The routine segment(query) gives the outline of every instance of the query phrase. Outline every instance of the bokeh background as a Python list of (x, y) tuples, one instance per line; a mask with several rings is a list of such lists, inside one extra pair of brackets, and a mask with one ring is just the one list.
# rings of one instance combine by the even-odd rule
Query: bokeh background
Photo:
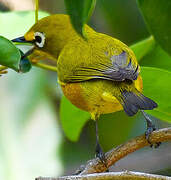
[[(59, 115), (60, 101), (62, 93), (57, 82), (57, 77), (56, 73), (49, 72), (35, 67), (28, 74), (18, 74), (10, 70), (8, 74), (0, 77), (0, 179), (11, 180), (29, 180), (39, 176), (55, 176), (71, 174), (82, 164), (94, 157), (95, 137), (95, 129), (93, 121), (88, 121), (85, 126), (78, 141), (73, 143), (67, 139), (62, 129)], [(94, 13), (89, 23), (95, 30), (108, 34), (117, 38), (129, 45), (133, 44), (149, 36), (144, 21), (138, 8), (135, 0), (98, 0)], [(100, 141), (105, 151), (107, 151), (111, 148), (120, 144), (131, 138), (144, 133), (145, 129), (145, 122), (140, 114), (132, 118), (127, 117), (122, 111), (117, 113), (103, 116), (99, 122), (100, 136)], [(110, 169), (116, 171), (128, 170), (168, 175), (171, 175), (171, 143), (163, 143), (159, 149), (152, 149), (148, 147), (131, 154), (118, 162)], [(8, 17), (3, 15), (12, 11), (27, 11), (34, 10), (34, 1), (30, 0), (0, 0), (0, 34), (10, 39), (23, 35), (34, 22), (34, 12), (29, 13), (25, 12), (9, 14)], [(40, 10), (45, 11), (40, 14), (40, 18), (48, 14), (61, 13), (65, 13), (65, 8), (63, 0), (40, 0)], [(154, 122), (158, 128), (168, 127), (168, 124), (153, 117)], [(70, 110), (66, 109), (66, 113)]]

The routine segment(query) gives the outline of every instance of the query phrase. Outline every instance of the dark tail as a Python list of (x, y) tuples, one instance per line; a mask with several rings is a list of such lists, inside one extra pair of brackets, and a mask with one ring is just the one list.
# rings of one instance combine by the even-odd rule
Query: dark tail
[(151, 110), (157, 107), (157, 104), (152, 100), (146, 97), (137, 90), (135, 91), (137, 92), (129, 92), (125, 90), (121, 91), (122, 96), (121, 99), (121, 104), (123, 105), (124, 111), (128, 114), (126, 115), (132, 116), (138, 112), (138, 110)]

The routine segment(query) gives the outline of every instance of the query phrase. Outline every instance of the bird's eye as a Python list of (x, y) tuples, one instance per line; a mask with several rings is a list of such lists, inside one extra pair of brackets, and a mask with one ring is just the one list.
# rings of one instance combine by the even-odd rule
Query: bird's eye
[(44, 47), (45, 41), (45, 34), (41, 32), (36, 32), (34, 33), (35, 39), (35, 44), (40, 48)]

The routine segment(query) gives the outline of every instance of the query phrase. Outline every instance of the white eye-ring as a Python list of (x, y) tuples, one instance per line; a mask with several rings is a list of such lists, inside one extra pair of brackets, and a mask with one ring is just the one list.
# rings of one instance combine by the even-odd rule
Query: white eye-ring
[(41, 48), (44, 47), (45, 41), (45, 34), (41, 32), (35, 32), (34, 34), (35, 40), (35, 44), (39, 47)]

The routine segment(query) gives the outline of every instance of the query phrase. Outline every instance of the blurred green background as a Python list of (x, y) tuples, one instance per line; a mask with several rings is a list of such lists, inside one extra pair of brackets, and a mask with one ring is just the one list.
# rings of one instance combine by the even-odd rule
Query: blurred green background
[[(81, 164), (94, 157), (95, 137), (95, 129), (93, 121), (88, 121), (84, 127), (78, 142), (72, 142), (68, 140), (63, 132), (59, 115), (60, 102), (62, 93), (58, 84), (56, 73), (49, 72), (34, 67), (28, 74), (18, 74), (11, 70), (5, 75), (0, 78), (0, 150), (0, 179), (11, 180), (29, 180), (39, 176), (56, 176), (73, 173)], [(110, 35), (119, 39), (128, 45), (131, 45), (150, 36), (144, 22), (135, 0), (98, 0), (95, 10), (89, 24), (96, 30)], [(111, 148), (120, 144), (131, 138), (144, 133), (145, 129), (145, 122), (140, 114), (133, 118), (127, 117), (122, 111), (117, 113), (102, 116), (99, 122), (100, 136), (100, 141), (105, 151), (107, 151)], [(171, 175), (171, 143), (163, 143), (159, 149), (152, 149), (148, 147), (133, 153), (115, 164), (111, 169), (113, 171), (129, 170), (167, 175)], [(34, 12), (22, 12), (22, 10), (26, 11), (34, 10), (34, 2), (31, 0), (0, 0), (0, 34), (10, 39), (23, 35), (34, 22)], [(48, 13), (52, 14), (57, 13), (65, 13), (65, 8), (63, 0), (40, 0), (40, 10), (45, 11), (38, 15), (43, 18)], [(169, 127), (168, 123), (159, 120), (153, 117), (154, 122), (158, 128)], [(148, 54), (144, 59), (143, 63), (148, 65), (148, 60), (155, 55)], [(66, 113), (72, 110), (66, 108)]]

